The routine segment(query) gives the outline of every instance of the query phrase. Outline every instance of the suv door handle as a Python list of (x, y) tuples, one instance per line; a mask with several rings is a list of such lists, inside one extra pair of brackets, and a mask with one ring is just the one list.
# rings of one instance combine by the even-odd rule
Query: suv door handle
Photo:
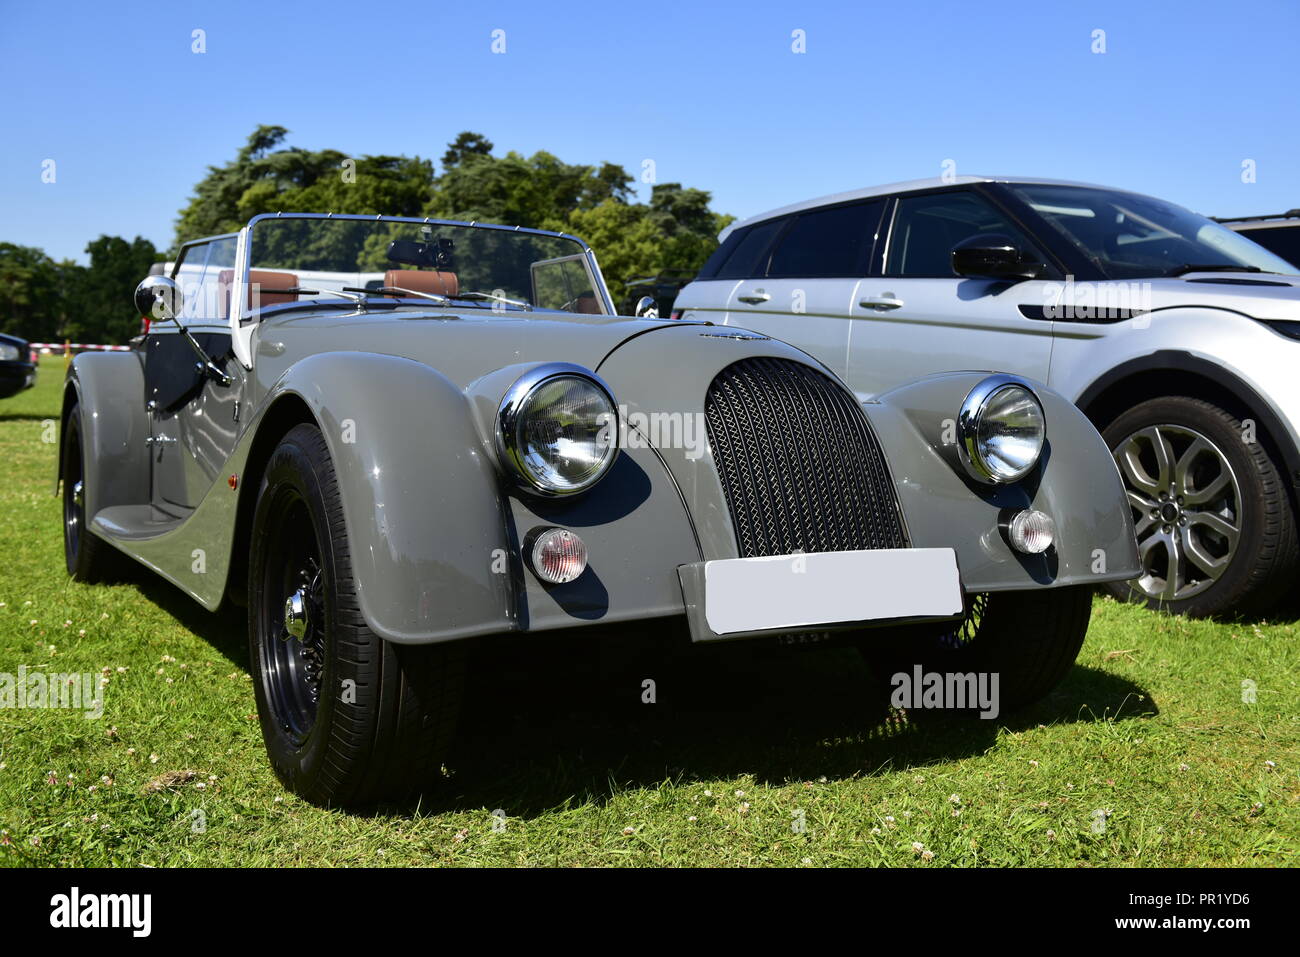
[(868, 298), (859, 300), (859, 306), (866, 308), (870, 308), (880, 310), (890, 310), (902, 307), (904, 304), (903, 300), (890, 297), (883, 297), (879, 298)]
[(759, 292), (751, 295), (742, 295), (737, 297), (739, 301), (751, 304), (758, 304), (771, 300), (769, 294)]

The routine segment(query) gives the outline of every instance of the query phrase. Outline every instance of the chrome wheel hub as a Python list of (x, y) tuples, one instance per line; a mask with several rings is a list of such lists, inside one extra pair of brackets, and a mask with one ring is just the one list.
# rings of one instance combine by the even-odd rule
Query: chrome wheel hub
[(1158, 424), (1131, 433), (1112, 452), (1122, 475), (1133, 516), (1143, 573), (1133, 584), (1149, 597), (1169, 601), (1188, 599), (1208, 589), (1222, 576), (1234, 558), (1241, 533), (1241, 495), (1238, 481), (1223, 451), (1202, 433), (1180, 425)]
[(284, 624), (284, 633), (281, 640), (293, 639), (301, 642), (305, 638), (309, 625), (309, 606), (305, 588), (300, 587), (285, 599), (283, 610)]

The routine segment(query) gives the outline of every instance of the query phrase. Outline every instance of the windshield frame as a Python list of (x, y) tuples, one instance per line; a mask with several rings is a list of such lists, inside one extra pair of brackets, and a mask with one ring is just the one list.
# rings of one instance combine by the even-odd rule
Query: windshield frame
[[(239, 290), (232, 292), (232, 301), (240, 303), (239, 311), (231, 310), (230, 323), (242, 325), (261, 320), (266, 308), (250, 309), (246, 290), (254, 256), (253, 241), (256, 226), (262, 222), (294, 219), (405, 223), (415, 225), (481, 229), (526, 234), (565, 240), (575, 243), (580, 251), (571, 255), (580, 257), (589, 273), (593, 288), (599, 297), (606, 317), (618, 315), (593, 251), (589, 245), (579, 237), (568, 233), (518, 226), (452, 220), (429, 217), (404, 217), (384, 215), (318, 213), (294, 213), (265, 213), (252, 217), (240, 232), (239, 255), (235, 269)], [(366, 297), (366, 302), (387, 302), (393, 305), (419, 304), (420, 308), (475, 308), (474, 300), (455, 301), (446, 305), (415, 297), (405, 300), (391, 296)], [(335, 300), (322, 300), (322, 307), (332, 308)], [(535, 309), (534, 314), (544, 314), (552, 310)]]
[[(248, 307), (248, 278), (251, 265), (251, 245), (254, 226), (261, 222), (279, 219), (337, 219), (376, 222), (396, 222), (420, 225), (439, 225), (518, 232), (573, 241), (579, 246), (597, 292), (605, 309), (604, 316), (590, 318), (608, 318), (618, 315), (593, 250), (583, 239), (571, 234), (525, 227), (441, 219), (430, 217), (403, 217), (375, 214), (290, 213), (262, 213), (251, 218), (238, 232), (233, 282), (230, 292), (232, 304), (237, 303), (239, 308), (229, 308), (226, 319), (232, 338), (232, 352), (245, 370), (254, 369), (253, 339), (263, 316), (263, 309), (254, 310)], [(424, 310), (473, 308), (468, 301), (445, 305), (424, 300), (395, 300), (384, 296), (398, 308), (411, 301)], [(334, 300), (323, 300), (320, 308), (334, 308), (340, 304)], [(210, 240), (216, 237), (199, 237), (183, 245), (190, 245)], [(532, 316), (548, 315), (549, 311), (538, 310), (528, 314)]]

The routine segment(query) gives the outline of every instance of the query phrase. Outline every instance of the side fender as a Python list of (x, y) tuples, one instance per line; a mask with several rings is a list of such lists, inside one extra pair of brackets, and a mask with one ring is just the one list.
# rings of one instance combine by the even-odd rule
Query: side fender
[[(914, 546), (938, 546), (956, 543), (964, 585), (971, 591), (1007, 590), (1042, 585), (1086, 584), (1134, 578), (1140, 571), (1130, 510), (1119, 472), (1100, 434), (1080, 410), (1054, 390), (1036, 382), (1030, 382), (1044, 407), (1048, 440), (1038, 467), (1022, 481), (1005, 486), (986, 485), (967, 476), (957, 455), (955, 423), (961, 402), (988, 373), (963, 372), (932, 375), (889, 391), (863, 406), (890, 456), (890, 466)], [(1024, 556), (1012, 550), (997, 527), (1004, 513), (1033, 506), (1049, 514), (1057, 525), (1057, 543), (1047, 556)]]
[(393, 642), (427, 642), (514, 629), (509, 575), (501, 573), (501, 556), (510, 554), (499, 477), (473, 421), (468, 399), (450, 380), (421, 362), (378, 354), (336, 352), (313, 355), (290, 367), (272, 388), (268, 403), (289, 392), (306, 402), (321, 429), (337, 474), (361, 611), (374, 632)]
[[(73, 397), (78, 402), (82, 441), (86, 516), (93, 516), (103, 508), (118, 505), (135, 505), (148, 502), (150, 484), (147, 442), (148, 424), (143, 407), (145, 393), (141, 356), (134, 351), (82, 353), (73, 359), (65, 387), (61, 424), (66, 428)], [(63, 465), (63, 446), (60, 442), (59, 471), (55, 477), (56, 494)]]

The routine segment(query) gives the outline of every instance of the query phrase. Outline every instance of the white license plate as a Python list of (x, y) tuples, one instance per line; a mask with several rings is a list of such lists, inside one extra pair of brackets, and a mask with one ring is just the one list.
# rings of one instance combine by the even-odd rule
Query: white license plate
[(705, 617), (711, 631), (719, 635), (763, 630), (895, 619), (955, 617), (963, 611), (963, 598), (955, 552), (949, 548), (918, 548), (830, 552), (710, 561), (705, 563)]

